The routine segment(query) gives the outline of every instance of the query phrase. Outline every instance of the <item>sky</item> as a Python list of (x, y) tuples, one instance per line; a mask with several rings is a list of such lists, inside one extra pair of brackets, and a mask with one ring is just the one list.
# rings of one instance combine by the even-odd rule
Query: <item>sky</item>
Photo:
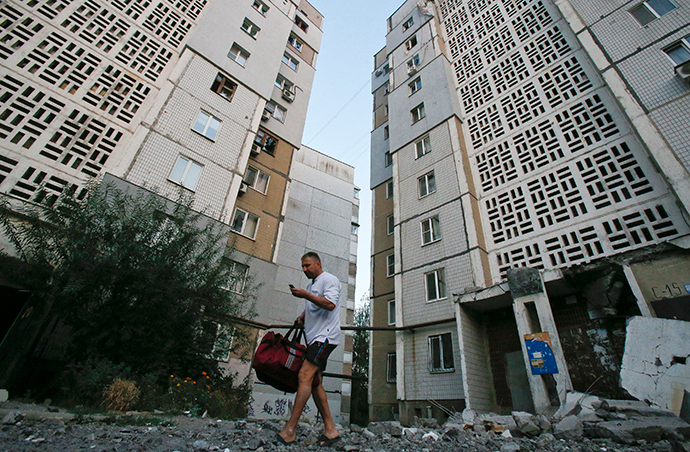
[(315, 77), (302, 142), (312, 148), (355, 167), (355, 185), (361, 189), (360, 199), (356, 291), (355, 298), (356, 306), (360, 306), (362, 297), (369, 291), (370, 277), (371, 198), (369, 175), (370, 149), (370, 134), (372, 127), (373, 101), (371, 93), (371, 76), (374, 69), (374, 55), (385, 46), (386, 21), (405, 0), (308, 0), (324, 17), (323, 36), (317, 60)]

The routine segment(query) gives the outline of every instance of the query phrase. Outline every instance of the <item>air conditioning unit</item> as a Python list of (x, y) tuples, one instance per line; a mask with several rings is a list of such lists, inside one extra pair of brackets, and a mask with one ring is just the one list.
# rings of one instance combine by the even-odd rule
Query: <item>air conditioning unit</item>
[(288, 88), (284, 88), (282, 92), (282, 98), (288, 102), (291, 103), (293, 102), (295, 98), (295, 94)]
[(270, 119), (271, 115), (270, 111), (269, 111), (265, 109), (262, 114), (261, 120), (263, 121), (267, 121)]
[(247, 183), (243, 181), (240, 186), (238, 194), (240, 196), (247, 192), (248, 186), (248, 184)]
[(250, 153), (251, 156), (255, 156), (254, 157), (259, 155), (261, 148), (261, 147), (259, 144), (255, 143), (251, 145), (253, 146), (252, 147)]
[(375, 73), (375, 76), (379, 77), (380, 76), (383, 74), (383, 70), (382, 69), (378, 69)]
[(414, 64), (409, 66), (408, 65), (407, 73), (408, 71), (408, 75), (414, 75), (418, 70), (417, 66)]
[(675, 67), (675, 70), (676, 74), (686, 81), (690, 81), (690, 60), (689, 60)]

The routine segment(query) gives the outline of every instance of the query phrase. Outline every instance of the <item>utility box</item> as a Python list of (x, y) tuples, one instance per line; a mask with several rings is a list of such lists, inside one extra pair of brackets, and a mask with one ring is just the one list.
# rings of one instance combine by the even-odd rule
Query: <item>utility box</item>
[(557, 363), (551, 345), (550, 336), (548, 332), (540, 332), (524, 335), (531, 370), (533, 375), (552, 374), (558, 373)]

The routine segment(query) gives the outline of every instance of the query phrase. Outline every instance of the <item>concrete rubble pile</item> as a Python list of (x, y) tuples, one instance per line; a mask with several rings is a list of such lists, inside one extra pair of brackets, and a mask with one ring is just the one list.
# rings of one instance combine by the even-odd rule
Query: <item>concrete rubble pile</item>
[[(373, 452), (396, 451), (419, 452), (468, 450), (474, 452), (633, 452), (690, 452), (690, 425), (673, 414), (651, 408), (642, 402), (606, 400), (584, 394), (570, 393), (566, 403), (550, 418), (523, 412), (514, 412), (510, 415), (478, 414), (468, 410), (454, 415), (442, 426), (432, 419), (415, 419), (411, 426), (405, 427), (396, 421), (371, 423), (366, 427), (352, 425), (348, 428), (339, 427), (342, 440), (326, 450)], [(159, 413), (130, 413), (117, 416), (125, 425), (103, 416), (78, 416), (48, 407), (0, 404), (0, 451), (26, 452), (52, 450), (92, 450), (96, 452), (149, 451), (153, 452), (254, 451), (261, 452), (285, 449), (274, 440), (284, 421), (252, 420), (224, 421), (183, 416), (167, 417)], [(325, 450), (315, 444), (323, 426), (301, 422), (298, 432), (298, 450)], [(137, 426), (136, 417), (152, 420), (156, 416), (168, 420), (162, 425)]]

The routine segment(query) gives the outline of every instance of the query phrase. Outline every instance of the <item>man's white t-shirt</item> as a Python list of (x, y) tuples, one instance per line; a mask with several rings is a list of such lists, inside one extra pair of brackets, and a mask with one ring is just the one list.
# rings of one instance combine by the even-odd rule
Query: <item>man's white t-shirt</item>
[(315, 341), (324, 342), (328, 341), (329, 344), (338, 345), (340, 340), (341, 331), (340, 324), (340, 300), (341, 284), (337, 277), (324, 271), (318, 276), (307, 286), (306, 290), (317, 296), (326, 298), (334, 304), (335, 308), (331, 311), (324, 309), (305, 299), (305, 332), (307, 343), (311, 344)]

